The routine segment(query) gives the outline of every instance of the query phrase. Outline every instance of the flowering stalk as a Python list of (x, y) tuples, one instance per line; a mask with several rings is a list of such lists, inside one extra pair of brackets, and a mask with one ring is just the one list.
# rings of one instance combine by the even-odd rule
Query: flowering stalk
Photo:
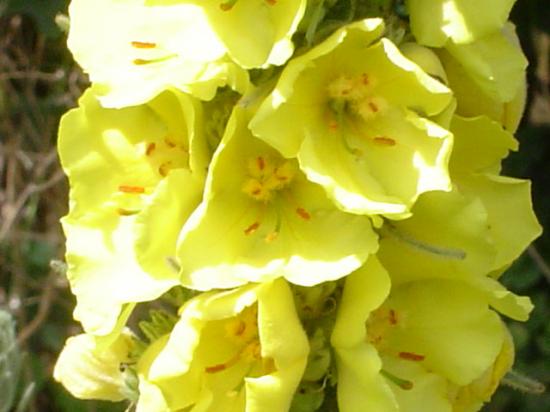
[[(55, 369), (54, 376), (76, 397), (132, 402), (137, 411), (356, 412), (478, 411), (513, 365), (514, 347), (501, 316), (524, 321), (533, 307), (528, 299), (506, 291), (497, 278), (541, 232), (531, 206), (529, 181), (501, 176), (501, 161), (519, 145), (513, 136), (523, 109), (525, 90), (525, 60), (508, 17), (513, 1), (490, 1), (479, 9), (466, 1), (318, 0), (125, 0), (73, 0), (70, 7), (69, 47), (93, 82), (76, 107), (61, 119), (58, 151), (71, 185), (69, 214), (62, 220), (67, 239), (67, 275), (77, 300), (75, 315), (85, 332), (68, 340)], [(97, 20), (105, 27), (98, 34)]]

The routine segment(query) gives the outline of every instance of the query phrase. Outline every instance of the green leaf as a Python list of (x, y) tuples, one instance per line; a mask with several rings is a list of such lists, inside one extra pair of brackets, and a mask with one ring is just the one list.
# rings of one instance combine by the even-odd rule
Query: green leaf
[(21, 13), (29, 16), (36, 22), (39, 31), (48, 38), (55, 38), (61, 35), (61, 31), (55, 22), (55, 17), (57, 13), (64, 11), (67, 7), (67, 0), (10, 0), (8, 4), (5, 14), (10, 14)]
[(15, 325), (11, 315), (7, 312), (0, 310), (0, 389), (0, 412), (8, 412), (13, 404), (16, 393), (17, 385), (19, 377), (21, 364), (21, 356), (16, 344), (15, 329)]

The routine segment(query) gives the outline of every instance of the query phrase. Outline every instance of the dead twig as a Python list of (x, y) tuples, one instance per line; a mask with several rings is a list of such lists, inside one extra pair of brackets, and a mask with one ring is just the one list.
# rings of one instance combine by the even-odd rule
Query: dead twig
[(55, 296), (55, 279), (58, 274), (51, 270), (50, 273), (42, 290), (42, 291), (37, 312), (34, 318), (21, 329), (17, 337), (17, 342), (20, 346), (33, 335), (40, 327), (47, 318)]
[(4, 206), (5, 207), (4, 214), (4, 220), (0, 228), (0, 243), (5, 239), (23, 208), (30, 197), (35, 194), (42, 192), (50, 188), (62, 180), (65, 176), (62, 170), (59, 170), (46, 181), (40, 184), (32, 183), (28, 184), (13, 204)]
[(550, 282), (550, 267), (545, 261), (541, 254), (538, 251), (534, 245), (528, 247), (527, 251), (529, 255), (532, 259), (540, 271), (544, 276), (549, 284)]

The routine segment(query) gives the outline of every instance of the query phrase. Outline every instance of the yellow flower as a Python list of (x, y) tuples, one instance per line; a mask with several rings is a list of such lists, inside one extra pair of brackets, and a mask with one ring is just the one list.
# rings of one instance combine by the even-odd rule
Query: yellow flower
[(194, 100), (178, 92), (165, 92), (148, 104), (119, 110), (101, 108), (94, 94), (95, 89), (86, 91), (80, 101), (80, 107), (67, 113), (61, 121), (58, 148), (61, 162), (70, 182), (70, 212), (62, 221), (67, 240), (68, 275), (72, 291), (78, 297), (75, 318), (81, 321), (87, 333), (105, 335), (123, 325), (135, 302), (154, 299), (179, 282), (177, 272), (166, 260), (175, 255), (176, 239), (184, 222), (200, 201), (208, 155), (208, 151), (200, 129), (201, 122), (200, 107)]
[(132, 334), (125, 329), (108, 347), (102, 344), (98, 338), (91, 335), (83, 334), (68, 338), (55, 366), (53, 374), (55, 380), (61, 383), (73, 396), (83, 399), (97, 399), (113, 401), (120, 401), (126, 399), (129, 393), (128, 382), (128, 377), (123, 366), (130, 361), (130, 353), (134, 346)]
[(181, 308), (181, 318), (170, 335), (153, 344), (145, 353), (138, 366), (141, 396), (137, 408), (138, 412), (149, 412), (184, 409), (193, 406), (207, 412), (227, 411), (242, 412), (287, 412), (306, 365), (308, 353), (307, 338), (297, 317), (291, 292), (285, 280), (277, 280), (271, 283), (244, 287), (226, 292), (213, 292), (202, 294), (190, 300)]
[(459, 44), (468, 43), (500, 29), (506, 21), (515, 0), (486, 0), (482, 2), (473, 2), (469, 0), (407, 0), (406, 3), (410, 16), (411, 31), (420, 44), (432, 47), (442, 47), (449, 41)]
[(449, 87), (453, 90), (458, 103), (457, 114), (470, 117), (486, 115), (502, 124), (506, 130), (513, 132), (517, 129), (522, 116), (526, 98), (526, 74), (527, 60), (523, 54), (514, 27), (511, 23), (507, 23), (502, 30), (496, 31), (469, 44), (459, 44), (449, 43), (444, 50), (438, 51), (447, 74)]
[(165, 6), (169, 9), (179, 4), (192, 4), (200, 8), (207, 18), (212, 30), (223, 44), (231, 58), (241, 66), (248, 69), (284, 64), (293, 53), (294, 47), (291, 39), (305, 11), (307, 0), (207, 0), (193, 1), (171, 0), (147, 0), (146, 5)]
[(228, 85), (242, 93), (248, 86), (248, 74), (226, 55), (226, 49), (212, 30), (204, 10), (198, 5), (187, 3), (167, 7), (149, 6), (140, 0), (121, 1), (105, 0), (72, 0), (69, 10), (71, 22), (68, 40), (68, 45), (75, 59), (98, 87), (102, 105), (109, 107), (122, 107), (145, 103), (168, 88), (175, 88), (207, 100), (214, 96), (218, 87)]
[(450, 384), (449, 397), (453, 406), (453, 412), (474, 412), (480, 410), (484, 402), (488, 402), (495, 391), (504, 375), (511, 369), (514, 362), (514, 343), (508, 330), (505, 330), (504, 338), (501, 350), (494, 362), (481, 376), (468, 385), (462, 387)]
[(377, 239), (368, 217), (348, 214), (337, 209), (319, 186), (307, 180), (295, 159), (286, 159), (264, 142), (254, 137), (247, 128), (249, 114), (241, 107), (236, 107), (226, 129), (226, 133), (211, 162), (203, 201), (187, 222), (180, 235), (177, 254), (183, 284), (193, 289), (206, 290), (239, 286), (248, 282), (261, 282), (283, 277), (293, 283), (308, 286), (343, 277), (357, 268), (377, 249)]
[(509, 367), (510, 346), (504, 325), (497, 314), (489, 308), (496, 302), (499, 310), (525, 317), (530, 308), (520, 308), (517, 304), (520, 298), (499, 301), (503, 288), (495, 282), (490, 285), (477, 285), (454, 279), (435, 279), (414, 281), (393, 286), (390, 293), (390, 276), (376, 260), (369, 260), (365, 266), (347, 277), (331, 341), (336, 353), (338, 377), (338, 403), (340, 412), (358, 412), (370, 408), (391, 412), (405, 411), (418, 412), (428, 410), (451, 412), (453, 404), (481, 401), (491, 394), (503, 374)]
[(395, 218), (410, 216), (410, 208), (421, 193), (434, 190), (450, 190), (446, 166), (452, 143), (451, 133), (422, 116), (435, 116), (444, 110), (451, 101), (451, 91), (427, 74), (400, 53), (396, 46), (387, 39), (380, 39), (384, 27), (381, 19), (367, 19), (340, 29), (322, 43), (288, 63), (272, 93), (261, 105), (249, 126), (254, 134), (278, 150), (286, 157), (297, 157), (301, 168), (310, 180), (323, 186), (328, 195), (342, 210), (357, 214), (381, 214)]

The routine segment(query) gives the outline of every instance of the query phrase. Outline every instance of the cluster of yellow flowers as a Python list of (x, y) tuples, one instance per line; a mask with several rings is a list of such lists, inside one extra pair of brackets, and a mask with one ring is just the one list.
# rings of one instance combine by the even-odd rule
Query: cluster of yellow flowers
[(59, 155), (70, 182), (70, 212), (62, 220), (67, 239), (67, 273), (77, 304), (74, 314), (86, 333), (68, 339), (53, 375), (76, 397), (130, 402), (138, 412), (426, 412), (478, 412), (513, 363), (513, 342), (499, 315), (525, 321), (531, 309), (530, 300), (508, 292), (497, 279), (541, 231), (532, 211), (529, 182), (500, 175), (500, 162), (518, 145), (512, 134), (518, 126), (525, 100), (525, 60), (508, 16), (515, 0), (204, 0), (71, 0), (68, 46), (93, 83), (75, 108), (62, 117), (59, 135)]

